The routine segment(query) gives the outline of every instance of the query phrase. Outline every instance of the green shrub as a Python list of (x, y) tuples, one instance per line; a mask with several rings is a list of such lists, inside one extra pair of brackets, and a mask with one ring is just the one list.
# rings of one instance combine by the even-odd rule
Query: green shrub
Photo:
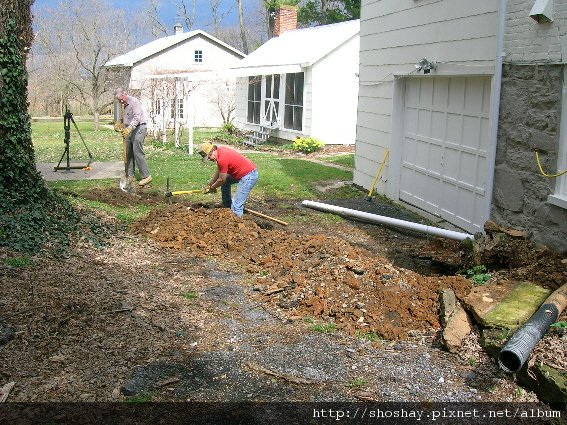
[(221, 132), (230, 135), (237, 135), (239, 134), (239, 130), (234, 124), (229, 122), (230, 123), (224, 123), (221, 128)]
[(214, 136), (211, 141), (216, 144), (240, 145), (246, 138), (245, 134), (232, 123), (226, 123), (222, 125), (219, 133)]
[(468, 269), (465, 273), (465, 277), (471, 280), (476, 285), (483, 285), (491, 278), (491, 274), (488, 272), (487, 268), (483, 265), (478, 265)]
[(300, 137), (295, 140), (292, 145), (292, 149), (301, 152), (308, 154), (321, 150), (324, 145), (324, 143), (314, 138), (310, 137)]

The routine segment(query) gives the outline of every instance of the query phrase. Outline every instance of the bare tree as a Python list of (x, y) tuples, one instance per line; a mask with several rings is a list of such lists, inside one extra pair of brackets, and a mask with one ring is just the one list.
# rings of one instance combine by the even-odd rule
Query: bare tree
[(233, 7), (229, 4), (227, 8), (221, 11), (222, 0), (210, 0), (211, 12), (211, 22), (205, 25), (206, 28), (210, 28), (211, 33), (216, 36), (222, 29), (222, 23), (226, 17), (230, 15), (233, 11)]
[(196, 0), (191, 0), (191, 4), (190, 8), (185, 0), (178, 1), (174, 1), (176, 8), (177, 17), (184, 23), (188, 30), (192, 30), (195, 24), (196, 20)]
[(226, 80), (224, 81), (219, 81), (215, 84), (210, 101), (216, 106), (220, 113), (224, 124), (230, 124), (234, 119), (233, 115), (235, 108), (235, 98), (234, 87)]
[(155, 77), (150, 79), (145, 82), (143, 90), (152, 101), (147, 111), (151, 121), (155, 138), (161, 135), (164, 141), (168, 128), (173, 128), (174, 134), (174, 143), (176, 147), (180, 147), (183, 134), (183, 129), (192, 123), (191, 111), (189, 109), (190, 96), (194, 92), (203, 84), (199, 81), (190, 81), (184, 78), (172, 76), (170, 71), (162, 71), (156, 74), (163, 74), (163, 77)]
[(153, 36), (157, 38), (162, 35), (168, 35), (167, 27), (160, 21), (158, 8), (159, 4), (159, 0), (149, 0), (149, 2), (145, 14), (148, 22), (151, 26), (151, 32)]
[(136, 17), (125, 16), (126, 11), (115, 9), (107, 0), (62, 0), (55, 8), (44, 8), (37, 14), (36, 54), (41, 56), (45, 66), (49, 68), (59, 82), (60, 93), (68, 93), (68, 99), (63, 99), (64, 103), (73, 99), (88, 110), (94, 117), (95, 128), (98, 129), (100, 114), (107, 110), (112, 101), (112, 91), (117, 84), (112, 73), (102, 66), (110, 59), (131, 49), (135, 42)]
[(242, 42), (243, 49), (241, 50), (246, 54), (250, 53), (249, 52), (248, 45), (246, 35), (246, 28), (244, 22), (244, 16), (243, 11), (242, 0), (237, 0), (239, 14), (239, 18), (240, 30)]

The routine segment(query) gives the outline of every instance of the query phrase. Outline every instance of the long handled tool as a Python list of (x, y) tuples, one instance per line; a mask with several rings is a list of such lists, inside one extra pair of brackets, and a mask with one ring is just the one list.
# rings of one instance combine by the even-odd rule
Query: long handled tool
[(168, 200), (169, 204), (170, 203), (172, 202), (172, 198), (173, 196), (184, 195), (189, 194), (202, 193), (202, 189), (187, 190), (181, 191), (170, 191), (170, 189), (169, 176), (166, 180), (166, 190), (165, 195)]
[(282, 225), (286, 226), (289, 224), (285, 222), (272, 217), (256, 211), (252, 210), (248, 209), (250, 208), (246, 208), (245, 207), (244, 212), (249, 213), (256, 216), (264, 218), (268, 220), (270, 220)]
[(123, 137), (123, 157), (125, 172), (124, 176), (121, 177), (120, 182), (120, 189), (126, 192), (130, 192), (132, 191), (132, 187), (130, 179), (128, 177), (128, 165), (126, 157), (126, 137)]
[(196, 190), (177, 191), (172, 191), (166, 192), (166, 196), (176, 196), (181, 195), (198, 193), (202, 193), (202, 190), (200, 189), (194, 189)]
[[(172, 201), (172, 197), (175, 196), (188, 194), (203, 193), (202, 189), (187, 190), (181, 191), (170, 191), (169, 176), (166, 180), (166, 190), (165, 195), (169, 203), (173, 202)], [(249, 209), (245, 207), (244, 212), (269, 220), (273, 221), (279, 224), (286, 226), (289, 224), (285, 222), (264, 214), (254, 210)]]
[[(132, 191), (132, 187), (130, 179), (128, 177), (128, 172), (127, 149), (126, 144), (128, 139), (123, 135), (122, 140), (123, 138), (123, 152), (124, 172), (124, 176), (121, 177), (119, 186), (121, 190), (128, 193)], [(124, 113), (124, 107), (125, 106), (121, 105), (121, 115), (120, 120), (122, 120)], [(118, 119), (116, 122), (120, 122)]]
[(366, 201), (371, 201), (373, 192), (374, 192), (375, 186), (384, 166), (387, 159), (389, 155), (389, 151), (390, 150), (386, 149), (383, 160), (375, 177), (370, 189), (366, 198)]

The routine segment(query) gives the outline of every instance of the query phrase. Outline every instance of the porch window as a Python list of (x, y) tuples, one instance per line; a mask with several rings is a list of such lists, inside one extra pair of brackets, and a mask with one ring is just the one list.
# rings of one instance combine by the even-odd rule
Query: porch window
[(177, 100), (177, 106), (175, 100), (176, 99), (172, 99), (171, 104), (172, 105), (171, 110), (171, 119), (175, 118), (176, 114), (176, 110), (177, 112), (177, 117), (180, 118), (184, 118), (184, 99), (180, 98), (178, 99)]
[(247, 122), (251, 123), (260, 124), (261, 106), (261, 80), (262, 80), (260, 76), (256, 76), (254, 77), (249, 77), (248, 86), (248, 99), (247, 118)]
[(293, 130), (302, 131), (303, 100), (304, 78), (304, 74), (301, 73), (286, 74), (285, 101), (284, 124), (284, 128)]
[(154, 110), (156, 115), (161, 115), (161, 101), (159, 99), (155, 99), (154, 104)]
[(184, 100), (185, 99), (181, 98), (179, 99), (178, 100), (178, 117), (182, 119), (184, 118)]

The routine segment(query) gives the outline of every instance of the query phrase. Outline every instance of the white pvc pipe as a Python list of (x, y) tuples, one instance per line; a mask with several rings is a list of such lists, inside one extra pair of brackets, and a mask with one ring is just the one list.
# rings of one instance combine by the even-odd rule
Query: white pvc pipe
[(394, 226), (403, 228), (432, 235), (460, 241), (467, 239), (473, 239), (473, 235), (421, 224), (397, 219), (346, 208), (313, 201), (304, 200), (301, 205), (311, 208), (340, 215), (348, 216), (376, 223)]

